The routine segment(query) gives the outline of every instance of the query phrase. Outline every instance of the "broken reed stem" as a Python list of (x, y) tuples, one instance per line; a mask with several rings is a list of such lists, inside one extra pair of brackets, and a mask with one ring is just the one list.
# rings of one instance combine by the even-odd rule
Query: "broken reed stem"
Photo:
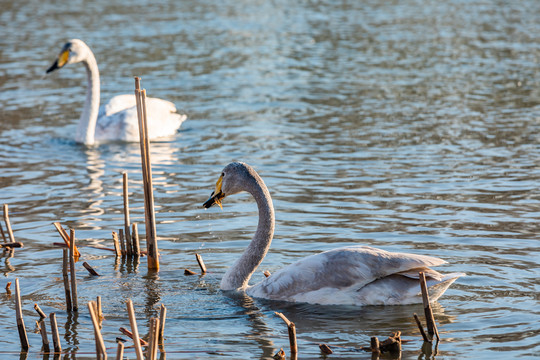
[(153, 355), (153, 360), (157, 360), (157, 356), (159, 341), (159, 334), (160, 324), (160, 320), (159, 318), (155, 318), (154, 322), (153, 339), (153, 350), (152, 357)]
[(374, 353), (380, 353), (380, 346), (379, 339), (376, 337), (371, 337), (370, 344), (371, 351)]
[(70, 264), (70, 274), (71, 284), (72, 306), (72, 311), (77, 312), (78, 310), (78, 303), (77, 288), (76, 279), (75, 260), (74, 256), (75, 242), (75, 231), (72, 229), (70, 229), (70, 246), (69, 250)]
[[(128, 249), (131, 250), (131, 246), (130, 223), (129, 206), (128, 187), (128, 174), (125, 172), (123, 172), (123, 193), (124, 227), (126, 243), (128, 244)], [(132, 256), (131, 255), (131, 251), (128, 251), (128, 255)]]
[(159, 272), (159, 254), (157, 244), (154, 205), (150, 151), (150, 147), (148, 135), (146, 99), (146, 90), (140, 90), (140, 78), (135, 76), (135, 94), (137, 102), (137, 109), (139, 124), (140, 144), (143, 181), (145, 212), (146, 238), (148, 261), (148, 268)]
[(96, 301), (96, 307), (97, 311), (96, 313), (100, 324), (100, 328), (101, 328), (101, 324), (104, 318), (103, 315), (102, 311), (102, 307), (101, 296), (97, 296)]
[(116, 257), (121, 257), (122, 255), (119, 243), (119, 241), (117, 233), (113, 231), (112, 234), (112, 236), (114, 244), (115, 253)]
[(17, 248), (23, 248), (24, 246), (25, 245), (21, 242), (8, 242), (10, 243), (6, 243), (0, 244), (0, 248), (10, 249)]
[(319, 348), (322, 353), (326, 355), (332, 354), (333, 352), (330, 347), (326, 344), (319, 344)]
[(438, 332), (431, 307), (429, 300), (429, 296), (424, 272), (419, 272), (420, 285), (422, 293), (422, 297), (424, 308), (427, 330), (432, 340), (435, 334), (435, 336), (438, 342), (440, 340)]
[(34, 308), (40, 317), (41, 319), (46, 318), (46, 315), (45, 314), (41, 309), (37, 303), (35, 303), (34, 306)]
[(91, 275), (95, 276), (99, 276), (101, 275), (94, 270), (96, 269), (93, 269), (91, 265), (90, 266), (87, 262), (83, 262), (83, 266)]
[(63, 264), (62, 271), (64, 287), (65, 291), (66, 305), (66, 309), (68, 312), (72, 311), (71, 293), (70, 288), (70, 284), (68, 274), (68, 249), (63, 248)]
[(431, 343), (431, 341), (428, 337), (425, 332), (422, 324), (417, 314), (415, 313), (414, 312), (413, 316), (419, 329), (419, 330), (424, 341), (425, 342)]
[(160, 320), (159, 324), (160, 324), (159, 328), (158, 339), (159, 343), (163, 344), (164, 334), (164, 330), (166, 318), (167, 309), (164, 304), (161, 304), (160, 309), (160, 316), (159, 320)]
[[(132, 340), (133, 340), (133, 333), (125, 328), (121, 327), (120, 326), (119, 330), (121, 333), (127, 336)], [(141, 338), (139, 338), (140, 345), (143, 347), (144, 347), (148, 346), (148, 342)]]
[(141, 345), (139, 340), (139, 336), (134, 309), (133, 304), (131, 299), (129, 299), (126, 303), (128, 313), (131, 327), (131, 329), (133, 336), (133, 340), (136, 354), (137, 360), (144, 360)]
[(124, 345), (122, 341), (118, 341), (117, 344), (116, 360), (123, 360)]
[(94, 328), (95, 337), (96, 345), (96, 355), (98, 359), (107, 359), (106, 350), (100, 328), (99, 320), (95, 310), (97, 308), (97, 304), (93, 301), (88, 302), (88, 307)]
[[(70, 247), (70, 240), (69, 236), (65, 230), (58, 221), (53, 224), (63, 240), (68, 248)], [(77, 258), (80, 257), (80, 253), (76, 245), (75, 247), (75, 251), (74, 253)]]
[(123, 229), (119, 229), (118, 234), (120, 245), (121, 252), (122, 256), (125, 256), (127, 254), (125, 244), (124, 230)]
[(44, 319), (42, 318), (39, 323), (40, 327), (40, 332), (42, 340), (42, 351), (45, 353), (49, 353), (50, 351), (50, 347), (49, 343), (46, 329), (46, 325)]
[(0, 234), (2, 238), (4, 243), (7, 243), (7, 240), (2, 226), (0, 222)]
[(274, 313), (279, 316), (286, 324), (287, 325), (289, 338), (291, 355), (299, 353), (298, 352), (296, 336), (296, 331), (295, 324), (286, 318), (282, 313), (276, 312)]
[(27, 352), (29, 348), (28, 338), (25, 327), (22, 313), (21, 300), (19, 283), (19, 279), (17, 277), (15, 280), (15, 291), (16, 319), (19, 336), (21, 344), (21, 348), (23, 352)]
[(206, 267), (204, 263), (201, 255), (196, 253), (195, 255), (198, 263), (201, 269), (202, 274), (205, 274), (206, 272)]
[(148, 342), (149, 344), (147, 348), (147, 359), (150, 360), (156, 360), (157, 356), (158, 342), (158, 340), (159, 318), (152, 318), (150, 319), (149, 334), (149, 340)]
[(137, 223), (133, 223), (132, 226), (132, 240), (133, 250), (132, 255), (137, 256), (137, 257), (141, 255), (140, 246), (139, 240), (138, 229)]
[(4, 220), (8, 234), (10, 241), (11, 242), (15, 242), (15, 240), (11, 226), (9, 218), (8, 204), (4, 204), (3, 207), (3, 214)]
[(51, 313), (50, 316), (51, 330), (53, 342), (54, 350), (55, 353), (61, 353), (62, 350), (61, 347), (59, 334), (57, 324), (55, 313)]

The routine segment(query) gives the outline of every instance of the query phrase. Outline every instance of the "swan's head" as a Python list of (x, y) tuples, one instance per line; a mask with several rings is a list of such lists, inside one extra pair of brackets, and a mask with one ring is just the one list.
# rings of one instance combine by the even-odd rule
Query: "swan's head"
[(253, 168), (246, 164), (241, 162), (233, 162), (225, 167), (216, 183), (215, 189), (208, 200), (203, 205), (203, 207), (208, 208), (216, 204), (222, 208), (222, 201), (225, 197), (244, 191), (248, 190), (249, 183), (254, 180), (254, 178), (258, 176)]
[(47, 69), (46, 73), (49, 73), (57, 69), (61, 68), (67, 64), (70, 64), (80, 62), (84, 60), (88, 57), (91, 52), (89, 48), (82, 40), (76, 39), (72, 39), (65, 44), (61, 50), (57, 58), (53, 64)]

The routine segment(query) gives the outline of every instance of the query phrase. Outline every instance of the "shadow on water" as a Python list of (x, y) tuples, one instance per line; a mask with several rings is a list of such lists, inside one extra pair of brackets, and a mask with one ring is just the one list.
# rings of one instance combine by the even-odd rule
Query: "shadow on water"
[(119, 270), (121, 274), (126, 275), (133, 274), (137, 274), (139, 271), (140, 257), (121, 256), (123, 257), (117, 257), (115, 260), (114, 270), (116, 271)]
[(235, 314), (235, 316), (246, 317), (251, 328), (251, 333), (245, 335), (246, 338), (253, 340), (258, 344), (263, 353), (261, 359), (271, 358), (274, 354), (276, 347), (274, 343), (271, 339), (272, 335), (273, 335), (271, 329), (265, 321), (265, 315), (257, 305), (253, 298), (244, 293), (224, 292), (228, 298), (232, 300), (234, 305), (240, 309)]
[(148, 319), (150, 319), (150, 317), (158, 315), (154, 309), (157, 304), (159, 303), (162, 298), (162, 292), (160, 279), (159, 272), (150, 270), (148, 272), (143, 278), (145, 281), (145, 313)]
[(65, 349), (70, 352), (78, 350), (79, 344), (78, 333), (77, 328), (79, 324), (79, 313), (74, 311), (67, 311), (67, 317), (66, 322), (64, 327), (65, 329), (65, 333), (64, 338), (70, 347), (71, 348)]

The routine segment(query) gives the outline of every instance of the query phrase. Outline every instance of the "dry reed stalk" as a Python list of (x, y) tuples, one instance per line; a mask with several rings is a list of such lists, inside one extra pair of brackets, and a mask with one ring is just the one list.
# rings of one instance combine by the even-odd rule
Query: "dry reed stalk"
[(413, 316), (418, 327), (422, 337), (425, 343), (426, 342), (431, 343), (431, 341), (428, 337), (425, 332), (422, 324), (417, 314), (415, 313), (414, 312)]
[(100, 276), (100, 274), (90, 265), (86, 262), (83, 262), (83, 266), (91, 275), (96, 276)]
[(326, 344), (319, 344), (319, 347), (321, 351), (324, 355), (328, 355), (333, 353), (333, 352), (330, 347)]
[(72, 229), (70, 229), (70, 246), (69, 250), (70, 266), (71, 291), (72, 299), (72, 310), (76, 312), (78, 311), (78, 299), (77, 292), (76, 275), (74, 251), (75, 247), (75, 231)]
[(152, 178), (151, 162), (150, 153), (150, 145), (148, 135), (146, 100), (146, 90), (140, 90), (140, 78), (135, 76), (135, 93), (137, 101), (137, 109), (139, 124), (140, 143), (143, 180), (143, 185), (145, 202), (145, 213), (146, 239), (148, 259), (148, 269), (159, 271), (159, 253), (157, 245), (155, 218)]
[(8, 204), (4, 204), (3, 207), (3, 214), (4, 220), (8, 234), (10, 241), (11, 242), (15, 242), (15, 240), (11, 226), (9, 218), (9, 215)]
[(96, 357), (99, 359), (107, 359), (106, 349), (100, 329), (100, 326), (98, 316), (96, 313), (97, 304), (93, 301), (88, 302), (88, 307), (94, 328), (95, 337), (96, 345)]
[(202, 274), (205, 274), (206, 272), (206, 267), (204, 263), (201, 255), (199, 254), (195, 254), (196, 256), (197, 261), (201, 269)]
[[(120, 327), (119, 330), (121, 333), (127, 336), (132, 340), (134, 339), (133, 333), (127, 329), (123, 327)], [(148, 346), (148, 342), (141, 338), (139, 338), (140, 345), (143, 347), (144, 347)]]
[(296, 336), (296, 331), (295, 324), (286, 318), (282, 313), (276, 312), (274, 313), (281, 318), (286, 324), (288, 329), (289, 338), (291, 355), (293, 354), (297, 354), (298, 352)]
[(128, 174), (125, 172), (123, 172), (123, 199), (124, 221), (125, 236), (128, 246), (128, 255), (131, 256), (131, 245), (130, 222), (129, 205), (128, 188)]
[(380, 352), (383, 353), (400, 354), (401, 352), (401, 332), (397, 331), (385, 340), (380, 343)]
[(438, 342), (440, 340), (438, 332), (429, 300), (429, 296), (426, 281), (425, 275), (423, 272), (419, 272), (420, 285), (422, 293), (422, 297), (424, 308), (427, 329), (430, 336), (433, 339), (434, 334)]
[(41, 319), (46, 318), (46, 315), (45, 314), (41, 309), (37, 303), (35, 303), (34, 306), (34, 308), (40, 317)]
[(153, 344), (152, 346), (153, 350), (152, 354), (153, 358), (153, 360), (157, 360), (157, 355), (159, 343), (159, 334), (160, 324), (160, 320), (159, 318), (155, 318), (154, 322), (153, 339)]
[(101, 296), (97, 296), (96, 301), (96, 305), (97, 305), (96, 309), (97, 309), (96, 313), (100, 324), (100, 328), (101, 328), (101, 324), (104, 319), (103, 313), (102, 310), (102, 305)]
[[(68, 247), (69, 249), (70, 245), (70, 240), (69, 236), (65, 230), (58, 221), (53, 224), (63, 240), (67, 248)], [(76, 258), (80, 257), (80, 253), (77, 247), (75, 245), (75, 251), (74, 253)], [(56, 243), (53, 244), (57, 245)]]
[(22, 351), (27, 352), (29, 348), (28, 338), (25, 327), (22, 313), (21, 300), (19, 282), (19, 278), (15, 278), (15, 284), (16, 318), (17, 325), (21, 346)]
[(62, 349), (61, 350), (60, 338), (59, 334), (58, 329), (55, 313), (51, 313), (50, 316), (51, 330), (53, 342), (54, 352), (57, 353), (61, 353)]
[(159, 321), (154, 317), (150, 318), (149, 331), (148, 340), (147, 355), (147, 360), (155, 360), (155, 357), (154, 353), (158, 354), (157, 353), (157, 348), (156, 344), (157, 332), (156, 321)]
[(122, 254), (121, 251), (119, 244), (118, 236), (116, 232), (113, 231), (112, 234), (112, 236), (114, 244), (115, 253), (116, 257), (121, 257)]
[(49, 353), (50, 351), (50, 347), (49, 343), (46, 329), (46, 325), (44, 319), (41, 319), (39, 323), (41, 337), (42, 339), (42, 351), (45, 353)]
[(370, 344), (371, 352), (376, 353), (380, 353), (380, 348), (379, 339), (376, 337), (371, 337)]
[(0, 234), (2, 238), (4, 243), (7, 243), (7, 240), (2, 226), (0, 222)]
[(131, 327), (137, 360), (144, 360), (141, 345), (139, 339), (139, 335), (137, 326), (135, 313), (132, 301), (130, 298), (126, 303), (128, 313)]
[(68, 312), (72, 311), (71, 292), (70, 288), (70, 284), (68, 274), (68, 249), (63, 248), (63, 264), (62, 271), (64, 287), (65, 291), (66, 305), (66, 309)]
[(185, 275), (196, 275), (197, 273), (188, 269), (185, 269), (184, 274)]
[(124, 345), (122, 341), (118, 341), (117, 344), (116, 360), (123, 360)]
[(125, 256), (127, 254), (125, 244), (124, 230), (123, 229), (119, 229), (118, 234), (120, 244), (121, 252), (122, 256)]
[(137, 223), (133, 223), (132, 226), (132, 255), (136, 256), (140, 256), (141, 255), (140, 246)]
[(164, 334), (164, 330), (166, 318), (167, 309), (164, 304), (161, 304), (160, 309), (160, 315), (159, 320), (160, 320), (159, 324), (160, 324), (159, 328), (158, 339), (159, 343), (163, 344)]
[(284, 348), (280, 348), (280, 349), (275, 355), (274, 353), (273, 359), (276, 360), (286, 360), (286, 355), (283, 349)]
[(8, 242), (10, 243), (6, 243), (0, 244), (0, 248), (10, 249), (17, 248), (23, 248), (24, 246), (25, 245), (21, 242)]

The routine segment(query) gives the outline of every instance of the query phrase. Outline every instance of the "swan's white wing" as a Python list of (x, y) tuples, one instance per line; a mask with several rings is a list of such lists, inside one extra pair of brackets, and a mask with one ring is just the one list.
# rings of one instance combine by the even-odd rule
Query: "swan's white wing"
[(307, 257), (278, 271), (258, 284), (247, 289), (247, 293), (252, 296), (280, 300), (326, 304), (354, 304), (359, 290), (368, 284), (391, 275), (416, 269), (421, 269), (446, 263), (441, 259), (428, 256), (389, 252), (371, 247), (360, 246), (335, 249)]
[[(113, 97), (108, 103), (100, 107), (96, 128), (95, 137), (97, 141), (109, 141), (113, 140), (134, 141), (139, 141), (138, 120), (136, 106), (136, 100), (134, 95), (125, 94)], [(148, 131), (150, 139), (173, 135), (181, 125), (187, 116), (176, 113), (176, 106), (171, 102), (156, 98), (147, 98)]]

